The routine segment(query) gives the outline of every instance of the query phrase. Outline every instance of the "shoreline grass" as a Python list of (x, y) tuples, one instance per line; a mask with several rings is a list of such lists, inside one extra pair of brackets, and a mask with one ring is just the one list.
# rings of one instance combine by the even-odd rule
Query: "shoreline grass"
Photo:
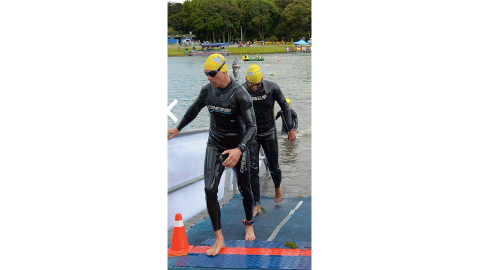
[[(254, 46), (246, 47), (230, 46), (225, 48), (230, 52), (231, 55), (241, 55), (245, 54), (254, 55), (258, 54), (281, 53), (287, 53), (285, 48), (290, 47), (295, 47), (290, 45), (267, 45), (265, 46)], [(168, 56), (188, 56), (188, 54), (185, 54), (185, 48), (192, 52), (192, 46), (188, 47), (183, 46), (179, 47), (175, 45), (168, 45)], [(200, 46), (196, 46), (197, 52), (200, 48)]]

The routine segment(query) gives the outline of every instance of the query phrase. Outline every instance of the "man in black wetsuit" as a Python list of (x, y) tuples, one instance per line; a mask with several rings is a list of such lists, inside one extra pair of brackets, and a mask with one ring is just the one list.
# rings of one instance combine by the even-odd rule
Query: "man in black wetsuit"
[(219, 182), (225, 167), (232, 167), (238, 181), (238, 187), (242, 195), (246, 219), (244, 220), (245, 230), (245, 240), (250, 241), (255, 240), (255, 235), (253, 229), (253, 197), (250, 186), (250, 168), (248, 156), (248, 146), (256, 134), (256, 124), (251, 99), (246, 90), (227, 74), (227, 65), (224, 56), (217, 54), (212, 54), (206, 59), (204, 72), (210, 83), (203, 86), (198, 97), (188, 109), (176, 128), (168, 129), (169, 139), (173, 138), (187, 125), (194, 120), (202, 108), (206, 106), (210, 114), (210, 129), (206, 152), (204, 175), (207, 208), (215, 234), (215, 244), (205, 253), (209, 256), (216, 256), (221, 249), (225, 247), (223, 235), (221, 229), (221, 213), (217, 195)]
[(268, 167), (275, 187), (275, 196), (274, 201), (277, 203), (281, 201), (283, 196), (281, 185), (282, 176), (278, 161), (278, 144), (274, 112), (274, 103), (277, 102), (281, 107), (288, 130), (288, 141), (293, 142), (296, 138), (296, 132), (293, 127), (292, 121), (289, 108), (284, 96), (279, 86), (274, 82), (263, 79), (263, 74), (261, 68), (257, 65), (251, 65), (247, 71), (246, 82), (242, 84), (251, 96), (254, 108), (257, 127), (257, 133), (254, 139), (249, 146), (250, 152), (250, 163), (251, 167), (250, 180), (255, 203), (253, 214), (255, 216), (261, 212), (260, 201), (259, 164), (259, 149), (261, 145), (264, 150)]
[[(286, 98), (286, 100), (289, 106), (290, 112), (292, 118), (292, 122), (295, 130), (297, 131), (298, 129), (298, 117), (296, 112), (292, 109), (291, 108), (291, 100), (288, 98)], [(285, 121), (282, 117), (282, 127), (281, 134), (287, 134), (288, 132)], [(275, 119), (277, 119), (280, 117), (283, 116), (281, 109), (280, 111), (278, 111), (276, 116)]]

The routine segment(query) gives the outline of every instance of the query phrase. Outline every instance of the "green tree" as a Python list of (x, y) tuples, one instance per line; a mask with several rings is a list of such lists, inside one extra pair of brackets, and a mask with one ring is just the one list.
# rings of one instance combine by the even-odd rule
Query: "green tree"
[(287, 5), (293, 2), (293, 0), (274, 0), (274, 2), (277, 6), (280, 11), (283, 11)]
[(206, 0), (208, 9), (207, 7), (206, 9), (204, 5), (204, 16), (205, 16), (203, 21), (205, 24), (206, 30), (212, 34), (212, 40), (215, 40), (215, 35), (218, 30), (223, 26), (224, 22), (223, 22), (221, 6), (218, 0)]
[[(195, 32), (198, 39), (216, 41), (221, 36), (224, 42), (229, 42), (235, 37), (243, 36), (245, 40), (254, 40), (258, 38), (264, 40), (266, 36), (270, 38), (278, 37), (282, 39), (290, 37), (290, 33), (295, 36), (302, 35), (306, 36), (311, 27), (311, 0), (186, 0), (183, 4), (181, 14), (181, 19), (172, 13), (178, 12), (177, 6), (172, 4), (170, 11), (169, 26), (178, 31), (179, 30), (185, 33), (190, 31)], [(239, 36), (240, 25), (242, 32)], [(182, 29), (178, 26), (183, 23)]]
[(295, 0), (286, 6), (282, 13), (282, 16), (285, 22), (285, 28), (289, 30), (292, 36), (297, 37), (307, 36), (311, 29), (311, 0)]
[(275, 21), (280, 15), (279, 9), (272, 0), (254, 0), (249, 10), (251, 15), (251, 25), (253, 29), (257, 32), (261, 40), (263, 40), (266, 32), (270, 31), (274, 25)]
[(180, 3), (178, 3), (168, 2), (168, 27), (169, 27), (177, 31), (184, 30), (183, 25), (182, 6), (184, 6)]
[(168, 1), (168, 16), (174, 15), (182, 12), (183, 3), (177, 3)]
[[(281, 15), (277, 20), (277, 22), (274, 31), (273, 29), (273, 34), (276, 36), (281, 37), (277, 40), (290, 40), (290, 30), (283, 17)], [(293, 0), (274, 0), (275, 3), (279, 9), (280, 13), (283, 13), (283, 11), (287, 5), (293, 2)]]
[(193, 5), (191, 5), (191, 1), (187, 1), (184, 1), (182, 9), (183, 27), (189, 31), (189, 30), (193, 29), (193, 23), (190, 16), (191, 11), (192, 13)]
[(179, 34), (179, 31), (177, 31), (170, 27), (168, 27), (168, 29), (167, 34), (170, 35), (175, 35)]
[[(222, 32), (223, 38), (223, 42), (230, 41), (232, 40), (231, 32), (234, 31), (235, 33), (240, 24), (240, 10), (232, 0), (221, 0), (220, 7), (222, 20), (222, 24), (220, 28), (220, 32)], [(225, 34), (227, 34), (227, 41), (225, 38)]]
[(168, 17), (168, 27), (170, 27), (173, 29), (178, 30), (176, 31), (182, 30), (184, 29), (183, 24), (183, 17), (181, 13), (180, 13)]

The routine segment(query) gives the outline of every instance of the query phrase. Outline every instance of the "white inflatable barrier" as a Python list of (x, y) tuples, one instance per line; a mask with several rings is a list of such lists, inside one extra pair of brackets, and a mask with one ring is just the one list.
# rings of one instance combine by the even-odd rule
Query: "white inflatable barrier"
[[(181, 213), (184, 220), (188, 220), (206, 209), (203, 175), (204, 173), (204, 166), (207, 138), (208, 140), (208, 129), (197, 131), (181, 133), (168, 141), (168, 189), (173, 191), (168, 193), (168, 230), (172, 229), (174, 225), (175, 213)], [(218, 200), (222, 199), (224, 195), (225, 176), (226, 172), (222, 176), (218, 189)], [(192, 184), (185, 183), (193, 179), (197, 179), (202, 179)]]

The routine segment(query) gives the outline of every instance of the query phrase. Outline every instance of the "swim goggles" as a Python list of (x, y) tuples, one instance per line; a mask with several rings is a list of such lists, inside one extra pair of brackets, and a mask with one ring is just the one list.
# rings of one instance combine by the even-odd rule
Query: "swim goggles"
[(213, 70), (208, 72), (205, 72), (205, 74), (206, 76), (215, 77), (217, 74), (219, 72), (226, 62), (225, 60), (224, 62), (217, 70)]
[(250, 88), (255, 87), (260, 87), (262, 82), (261, 81), (258, 83), (254, 84), (250, 82), (248, 82), (248, 84)]

